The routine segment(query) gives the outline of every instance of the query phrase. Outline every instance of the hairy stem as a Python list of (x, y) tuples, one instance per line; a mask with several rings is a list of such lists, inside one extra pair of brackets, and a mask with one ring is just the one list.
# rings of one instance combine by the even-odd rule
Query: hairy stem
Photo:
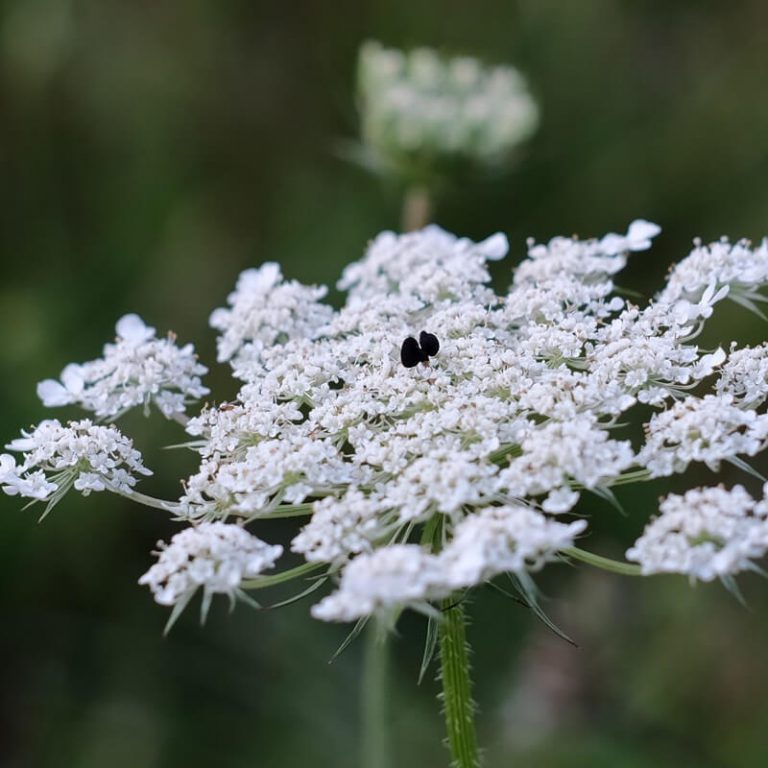
[(439, 625), (440, 657), (440, 680), (442, 684), (442, 700), (447, 733), (447, 741), (455, 768), (478, 768), (479, 758), (475, 725), (475, 706), (472, 699), (469, 657), (465, 628), (465, 615), (461, 604), (449, 600), (444, 601), (443, 618)]
[(361, 694), (363, 717), (363, 727), (361, 765), (365, 768), (390, 768), (391, 764), (389, 746), (388, 710), (387, 704), (388, 694), (388, 672), (389, 650), (387, 633), (376, 619), (368, 621)]
[(403, 204), (401, 225), (404, 232), (408, 232), (423, 228), (429, 223), (431, 216), (431, 201), (429, 193), (425, 187), (413, 186), (407, 190)]

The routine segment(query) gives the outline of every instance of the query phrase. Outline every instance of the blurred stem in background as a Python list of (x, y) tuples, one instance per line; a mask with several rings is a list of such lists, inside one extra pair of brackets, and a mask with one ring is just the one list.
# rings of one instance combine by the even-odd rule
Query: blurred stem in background
[(363, 724), (361, 765), (365, 768), (391, 768), (390, 749), (390, 726), (388, 712), (389, 686), (388, 682), (389, 668), (389, 649), (388, 636), (385, 628), (377, 619), (368, 621), (362, 685)]
[(403, 204), (401, 223), (402, 232), (408, 232), (420, 229), (426, 226), (430, 221), (432, 213), (432, 200), (429, 192), (427, 188), (423, 186), (412, 186), (406, 192)]

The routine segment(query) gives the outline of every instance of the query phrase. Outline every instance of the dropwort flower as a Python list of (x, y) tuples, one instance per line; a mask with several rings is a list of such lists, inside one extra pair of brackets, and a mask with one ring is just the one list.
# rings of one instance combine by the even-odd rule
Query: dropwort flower
[(105, 345), (102, 358), (81, 364), (70, 364), (62, 372), (60, 381), (48, 380), (38, 383), (38, 394), (44, 404), (49, 407), (76, 404), (100, 418), (115, 418), (140, 404), (147, 414), (150, 404), (154, 404), (165, 417), (172, 418), (182, 416), (188, 404), (197, 400), (210, 391), (202, 385), (200, 377), (208, 370), (197, 361), (192, 345), (178, 348), (172, 338), (157, 339), (155, 329), (148, 326), (134, 313), (120, 319), (116, 326), (116, 342)]
[[(632, 253), (648, 248), (659, 227), (636, 220), (626, 232), (590, 241), (557, 237), (545, 245), (529, 244), (529, 257), (516, 268), (509, 292), (499, 296), (490, 288), (487, 261), (503, 258), (509, 246), (501, 233), (477, 244), (432, 226), (407, 235), (380, 234), (361, 260), (347, 267), (339, 283), (348, 299), (338, 312), (322, 302), (326, 289), (286, 281), (272, 262), (243, 273), (225, 308), (214, 311), (210, 322), (219, 332), (219, 357), (243, 383), (235, 403), (205, 407), (184, 425), (201, 460), (176, 502), (155, 500), (134, 490), (137, 475), (148, 473), (130, 442), (113, 427), (47, 420), (8, 447), (23, 454), (21, 463), (5, 454), (0, 463), (0, 480), (6, 492), (50, 503), (72, 487), (82, 492), (110, 490), (164, 509), (188, 524), (142, 579), (162, 604), (184, 605), (195, 591), (239, 597), (263, 583), (255, 576), (274, 564), (282, 550), (256, 539), (243, 528), (273, 517), (305, 517), (290, 546), (307, 564), (286, 571), (286, 577), (320, 568), (339, 588), (311, 610), (317, 618), (347, 621), (377, 613), (392, 618), (406, 606), (429, 613), (436, 601), (477, 586), (504, 572), (525, 576), (572, 550), (588, 521), (573, 511), (585, 491), (609, 497), (613, 486), (682, 472), (699, 461), (716, 473), (724, 460), (740, 466), (767, 446), (768, 415), (759, 410), (768, 397), (765, 347), (700, 350), (694, 340), (715, 307), (725, 299), (755, 298), (768, 278), (768, 247), (721, 241), (709, 247), (699, 245), (672, 271), (667, 286), (643, 309), (613, 294), (613, 278)], [(762, 500), (751, 501), (738, 489), (701, 489), (662, 501), (661, 513), (627, 554), (647, 573), (674, 571), (704, 580), (742, 571), (767, 549)], [(40, 388), (47, 404), (77, 403), (103, 417), (153, 402), (168, 416), (184, 412), (190, 400), (206, 394), (192, 350), (161, 339), (135, 315), (118, 322), (118, 338), (97, 361), (66, 369), (60, 384), (45, 381)], [(620, 433), (619, 418), (639, 402), (655, 407), (642, 444), (634, 445)], [(403, 366), (402, 340), (420, 335), (429, 365)]]
[(6, 493), (48, 502), (47, 511), (72, 487), (87, 496), (92, 491), (110, 490), (119, 493), (129, 493), (137, 481), (135, 475), (152, 475), (151, 471), (144, 467), (140, 453), (133, 448), (132, 442), (115, 428), (96, 425), (87, 419), (62, 425), (58, 420), (45, 420), (30, 432), (22, 431), (22, 436), (5, 446), (10, 450), (23, 453), (23, 459), (19, 465), (10, 454), (0, 456), (0, 483)]
[[(111, 491), (164, 511), (186, 526), (156, 552), (157, 560), (139, 580), (170, 613), (168, 629), (199, 592), (203, 621), (216, 594), (253, 603), (251, 591), (311, 575), (299, 598), (330, 582), (334, 589), (310, 608), (315, 619), (356, 623), (352, 638), (370, 617), (391, 628), (405, 608), (419, 611), (430, 621), (422, 675), (438, 640), (448, 741), (457, 766), (477, 766), (461, 597), (504, 573), (510, 577), (529, 606), (552, 627), (538, 606), (530, 574), (565, 557), (632, 574), (678, 573), (702, 582), (719, 578), (732, 590), (734, 575), (753, 569), (768, 549), (768, 483), (758, 499), (741, 487), (716, 485), (668, 495), (626, 556), (633, 563), (617, 563), (575, 546), (593, 523), (580, 499), (587, 492), (614, 502), (615, 486), (683, 473), (695, 462), (717, 474), (723, 461), (756, 475), (746, 461), (768, 445), (768, 347), (701, 349), (695, 342), (703, 326), (726, 298), (757, 312), (768, 277), (768, 244), (696, 244), (691, 254), (672, 269), (666, 287), (643, 308), (615, 295), (613, 280), (631, 254), (648, 249), (660, 228), (638, 219), (623, 233), (586, 241), (559, 237), (546, 244), (529, 243), (528, 258), (515, 268), (510, 289), (500, 296), (491, 287), (487, 262), (503, 259), (509, 246), (501, 233), (476, 244), (432, 226), (407, 234), (382, 233), (370, 244), (364, 257), (346, 268), (337, 286), (348, 295), (339, 311), (322, 302), (327, 289), (285, 280), (274, 263), (243, 272), (227, 304), (210, 315), (218, 333), (218, 357), (242, 384), (235, 402), (209, 405), (190, 418), (186, 409), (207, 393), (191, 346), (179, 348), (133, 314), (122, 318), (101, 359), (65, 368), (59, 381), (42, 381), (38, 391), (46, 406), (80, 405), (100, 418), (116, 418), (131, 407), (155, 407), (184, 426), (200, 462), (175, 501), (155, 499), (136, 490), (137, 477), (149, 473), (130, 440), (113, 427), (83, 421), (44, 421), (6, 446), (22, 458), (0, 454), (0, 485), (6, 493), (53, 505), (68, 491)], [(299, 521), (289, 549), (305, 561), (265, 575), (278, 563), (284, 548), (263, 541), (248, 530), (279, 516)], [(633, 444), (621, 427), (638, 404), (651, 409), (642, 440)]]

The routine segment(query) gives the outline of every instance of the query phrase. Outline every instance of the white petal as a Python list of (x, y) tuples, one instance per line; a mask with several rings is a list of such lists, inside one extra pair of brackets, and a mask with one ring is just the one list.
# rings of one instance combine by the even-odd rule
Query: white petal
[(632, 222), (628, 229), (626, 237), (630, 244), (630, 250), (642, 250), (650, 247), (650, 239), (656, 236), (661, 232), (661, 228), (657, 224), (641, 219), (639, 219)]
[(4, 482), (6, 477), (12, 473), (15, 475), (16, 463), (15, 458), (9, 454), (0, 454), (0, 482)]
[(61, 381), (64, 386), (72, 395), (79, 396), (82, 392), (84, 388), (83, 366), (74, 363), (66, 366), (61, 373)]
[(71, 393), (59, 382), (52, 379), (47, 379), (38, 383), (37, 388), (37, 395), (45, 407), (56, 407), (66, 405), (72, 403), (74, 399)]
[(727, 284), (722, 286), (712, 298), (711, 300), (711, 304), (714, 304), (724, 299), (728, 296), (730, 289), (730, 285)]
[(719, 348), (712, 353), (702, 356), (697, 365), (699, 375), (708, 375), (716, 367), (720, 366), (726, 360), (726, 352), (721, 348)]
[(139, 344), (155, 335), (155, 329), (146, 325), (140, 317), (136, 314), (128, 314), (119, 319), (116, 325), (116, 332), (118, 337), (132, 344)]
[(23, 452), (31, 450), (36, 446), (36, 441), (31, 438), (16, 438), (4, 446), (9, 450)]
[(476, 248), (487, 260), (494, 261), (500, 260), (506, 256), (509, 250), (509, 245), (507, 237), (502, 233), (498, 232), (477, 244)]
[(600, 242), (600, 246), (604, 253), (608, 255), (617, 255), (629, 249), (628, 246), (627, 238), (611, 232), (603, 237)]

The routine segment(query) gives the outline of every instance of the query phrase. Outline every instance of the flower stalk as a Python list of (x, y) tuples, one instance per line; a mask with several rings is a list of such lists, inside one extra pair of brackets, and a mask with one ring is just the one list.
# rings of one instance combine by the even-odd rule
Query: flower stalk
[(622, 575), (637, 576), (642, 575), (642, 570), (639, 565), (613, 560), (581, 549), (576, 547), (569, 547), (562, 550), (563, 554), (574, 559), (604, 570)]
[(448, 599), (443, 604), (443, 619), (439, 625), (440, 661), (440, 679), (442, 686), (442, 701), (447, 733), (447, 744), (450, 750), (454, 768), (476, 768), (480, 765), (475, 724), (475, 705), (472, 699), (469, 654), (469, 649), (466, 639), (466, 623), (464, 610), (462, 604)]
[(368, 621), (366, 629), (366, 644), (364, 652), (364, 665), (361, 691), (363, 719), (361, 766), (365, 768), (391, 768), (390, 739), (387, 704), (389, 697), (389, 645), (386, 630), (378, 620)]

